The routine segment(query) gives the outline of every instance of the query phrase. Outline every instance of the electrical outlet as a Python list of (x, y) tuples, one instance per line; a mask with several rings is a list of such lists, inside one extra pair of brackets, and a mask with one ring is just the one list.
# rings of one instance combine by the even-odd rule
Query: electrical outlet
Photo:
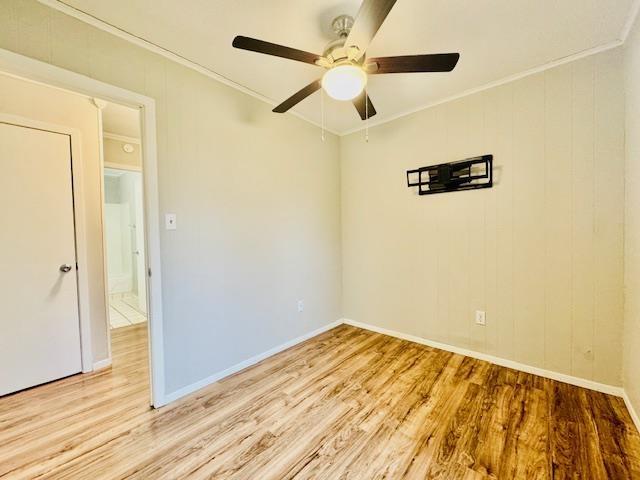
[(486, 313), (483, 311), (476, 311), (475, 316), (475, 323), (482, 326), (486, 325)]
[(303, 312), (304, 308), (304, 300), (298, 300), (297, 304), (298, 312)]

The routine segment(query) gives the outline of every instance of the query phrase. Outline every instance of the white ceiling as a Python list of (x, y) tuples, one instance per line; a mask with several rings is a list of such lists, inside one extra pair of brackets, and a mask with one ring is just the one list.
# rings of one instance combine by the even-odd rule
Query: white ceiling
[[(376, 121), (388, 119), (463, 92), (587, 50), (606, 45), (619, 40), (632, 8), (633, 0), (398, 0), (368, 51), (369, 56), (403, 55), (424, 53), (461, 52), (461, 59), (453, 73), (380, 75), (370, 77), (369, 93), (378, 112)], [(341, 13), (356, 14), (361, 0), (154, 0), (65, 0), (64, 3), (176, 53), (278, 103), (321, 75), (323, 71), (318, 67), (279, 58), (233, 49), (230, 44), (235, 35), (245, 35), (321, 54), (326, 43), (333, 38), (329, 27), (331, 19)], [(325, 103), (325, 123), (331, 130), (342, 133), (360, 127), (362, 123), (352, 105), (327, 99)], [(320, 94), (316, 93), (295, 108), (296, 113), (317, 123), (321, 121)]]
[(140, 137), (140, 126), (139, 111), (132, 108), (108, 102), (106, 107), (102, 111), (103, 130), (108, 133), (139, 139)]

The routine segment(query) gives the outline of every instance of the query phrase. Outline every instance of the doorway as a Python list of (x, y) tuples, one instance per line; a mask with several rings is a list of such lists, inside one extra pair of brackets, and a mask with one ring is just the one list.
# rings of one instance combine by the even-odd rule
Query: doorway
[(144, 198), (139, 110), (114, 103), (102, 101), (98, 103), (101, 109), (103, 173), (103, 222), (105, 265), (105, 296), (108, 307), (109, 338), (115, 369), (117, 365), (118, 349), (116, 344), (133, 337), (144, 338), (147, 331), (148, 308)]
[(105, 167), (103, 176), (105, 201), (104, 206), (104, 220), (105, 246), (107, 261), (107, 289), (109, 308), (109, 323), (111, 329), (133, 325), (146, 322), (147, 309), (146, 302), (144, 219), (142, 196), (142, 179), (141, 172)]
[[(147, 321), (143, 325), (146, 331), (137, 337), (143, 341), (139, 348), (145, 351), (143, 363), (149, 363), (149, 369), (144, 374), (147, 392), (151, 389), (151, 404), (156, 407), (166, 404), (164, 372), (160, 235), (160, 216), (158, 196), (158, 186), (155, 101), (150, 97), (104, 83), (94, 79), (0, 48), (0, 79), (4, 76), (44, 87), (51, 87), (57, 92), (76, 95), (82, 105), (94, 104), (92, 116), (96, 118), (96, 107), (105, 100), (138, 111), (139, 148), (142, 156), (144, 193), (147, 270)], [(106, 330), (105, 341), (112, 335), (107, 320), (105, 277), (106, 265), (100, 268), (96, 262), (96, 255), (100, 255), (99, 262), (106, 262), (102, 249), (94, 246), (103, 243), (102, 220), (103, 199), (91, 197), (97, 192), (103, 193), (101, 186), (103, 160), (93, 162), (93, 151), (101, 151), (86, 140), (92, 136), (82, 127), (61, 132), (71, 135), (72, 159), (80, 159), (73, 172), (76, 230), (77, 236), (76, 247), (82, 365), (82, 372), (91, 372), (111, 364), (112, 353), (100, 350), (119, 343), (117, 339), (100, 343), (102, 332)], [(72, 112), (66, 107), (53, 105), (45, 110), (42, 105), (42, 95), (8, 95), (3, 104), (4, 116), (33, 117), (33, 112), (43, 112), (38, 128), (46, 129), (53, 125), (55, 131), (62, 130)], [(47, 93), (46, 99), (49, 104), (53, 95)], [(123, 352), (126, 346), (121, 344)]]

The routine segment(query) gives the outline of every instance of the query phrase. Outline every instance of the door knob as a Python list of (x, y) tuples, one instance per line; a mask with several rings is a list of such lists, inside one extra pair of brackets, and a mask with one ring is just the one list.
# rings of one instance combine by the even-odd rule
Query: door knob
[(72, 266), (67, 264), (64, 264), (59, 267), (59, 270), (64, 273), (68, 273), (72, 268)]

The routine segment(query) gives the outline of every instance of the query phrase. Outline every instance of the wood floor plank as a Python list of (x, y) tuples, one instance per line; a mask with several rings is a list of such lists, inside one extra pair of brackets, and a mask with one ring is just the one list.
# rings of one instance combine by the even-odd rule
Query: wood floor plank
[(294, 347), (159, 410), (149, 409), (146, 325), (137, 325), (112, 331), (114, 367), (91, 374), (75, 376), (0, 398), (0, 478), (20, 479), (236, 479), (259, 480), (344, 479), (463, 479), (467, 480), (526, 479), (640, 479), (640, 437), (621, 399), (417, 344), (343, 325)]

